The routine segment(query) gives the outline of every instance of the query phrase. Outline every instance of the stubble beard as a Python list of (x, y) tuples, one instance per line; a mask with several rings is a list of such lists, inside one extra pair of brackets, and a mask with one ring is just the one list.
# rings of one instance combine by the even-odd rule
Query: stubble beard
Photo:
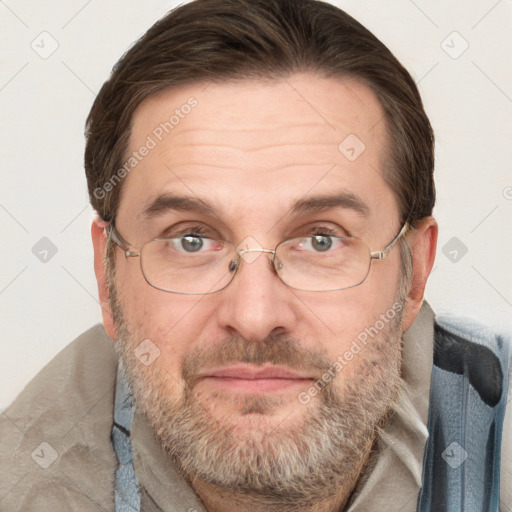
[[(225, 340), (209, 350), (195, 349), (184, 358), (181, 377), (187, 386), (178, 400), (169, 396), (169, 386), (177, 386), (176, 380), (157, 364), (146, 367), (134, 356), (134, 350), (142, 339), (130, 327), (124, 315), (115, 287), (110, 283), (110, 302), (120, 341), (116, 345), (138, 409), (142, 412), (165, 451), (191, 483), (198, 479), (209, 485), (250, 497), (271, 510), (295, 510), (311, 507), (347, 486), (351, 489), (357, 480), (381, 427), (392, 410), (399, 392), (402, 336), (401, 310), (350, 362), (353, 378), (343, 378), (343, 370), (317, 394), (317, 399), (304, 406), (297, 398), (297, 406), (306, 408), (299, 422), (288, 424), (285, 417), (280, 425), (266, 428), (264, 421), (255, 422), (255, 429), (237, 430), (236, 418), (217, 420), (199, 400), (194, 388), (194, 372), (206, 361), (286, 364), (292, 368), (315, 368), (317, 372), (333, 365), (321, 354), (304, 350), (296, 340), (277, 336), (258, 343), (245, 341), (239, 338)], [(237, 401), (241, 415), (271, 415), (280, 405), (280, 398), (248, 396)], [(402, 304), (404, 298), (396, 297)]]

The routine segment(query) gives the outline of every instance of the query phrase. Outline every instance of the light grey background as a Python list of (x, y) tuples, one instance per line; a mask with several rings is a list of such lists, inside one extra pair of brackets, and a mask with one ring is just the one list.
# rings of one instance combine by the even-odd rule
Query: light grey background
[[(92, 217), (83, 169), (84, 121), (95, 96), (117, 59), (151, 24), (179, 2), (119, 0), (72, 0), (68, 1), (0, 0), (0, 122), (1, 144), (0, 231), (0, 307), (2, 322), (0, 389), (0, 408), (5, 408), (44, 364), (81, 332), (101, 319), (94, 276), (89, 228)], [(341, 0), (333, 3), (346, 10), (383, 40), (411, 72), (419, 86), (436, 133), (438, 200), (435, 213), (440, 225), (438, 257), (425, 295), (437, 312), (471, 316), (506, 330), (512, 327), (512, 129), (512, 71), (511, 64), (512, 0), (483, 0), (475, 1), (409, 0), (377, 1)]]

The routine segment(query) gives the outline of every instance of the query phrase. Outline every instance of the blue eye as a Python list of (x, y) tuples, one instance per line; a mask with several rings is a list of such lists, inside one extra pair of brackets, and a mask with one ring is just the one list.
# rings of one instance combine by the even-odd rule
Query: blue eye
[(296, 247), (296, 250), (308, 252), (312, 254), (329, 254), (331, 257), (335, 251), (336, 252), (347, 248), (347, 244), (348, 240), (342, 237), (337, 236), (323, 233), (325, 234), (315, 234), (300, 239), (300, 241)]
[(315, 235), (311, 237), (311, 245), (315, 250), (319, 252), (323, 252), (327, 251), (332, 247), (333, 243), (332, 236), (328, 235)]
[(183, 249), (187, 252), (197, 252), (202, 249), (204, 245), (204, 241), (203, 237), (192, 235), (185, 235), (180, 238), (181, 245)]
[(207, 255), (224, 250), (224, 245), (222, 242), (197, 233), (191, 233), (189, 232), (173, 238), (165, 239), (167, 248), (173, 250), (175, 254), (181, 254), (183, 257), (185, 254), (192, 255), (196, 254), (199, 255)]

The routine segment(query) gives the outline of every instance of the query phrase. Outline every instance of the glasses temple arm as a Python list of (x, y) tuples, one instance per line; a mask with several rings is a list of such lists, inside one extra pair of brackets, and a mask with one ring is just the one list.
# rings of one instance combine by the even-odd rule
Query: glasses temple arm
[(125, 253), (125, 257), (135, 257), (140, 255), (140, 253), (135, 251), (131, 251), (129, 248), (129, 243), (125, 241), (121, 234), (117, 230), (115, 226), (113, 221), (105, 227), (107, 235), (113, 243), (120, 247)]
[(377, 259), (381, 260), (386, 258), (389, 254), (398, 241), (402, 238), (409, 229), (416, 229), (407, 222), (405, 222), (401, 229), (391, 242), (381, 251), (374, 251), (369, 254), (372, 259)]

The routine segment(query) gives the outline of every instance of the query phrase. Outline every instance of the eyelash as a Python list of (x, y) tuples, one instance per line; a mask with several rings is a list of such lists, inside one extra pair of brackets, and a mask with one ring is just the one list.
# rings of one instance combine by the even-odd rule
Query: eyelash
[(348, 233), (340, 233), (333, 229), (329, 227), (325, 226), (315, 226), (310, 234), (310, 236), (318, 236), (325, 235), (330, 236), (345, 237), (349, 236)]
[(199, 235), (202, 237), (209, 237), (208, 234), (209, 236), (208, 230), (203, 227), (205, 226), (196, 225), (194, 226), (189, 226), (180, 230), (175, 234), (168, 236), (171, 236), (175, 238), (184, 236), (189, 235)]
[[(167, 235), (164, 237), (170, 237), (177, 238), (182, 237), (188, 235), (198, 235), (201, 237), (209, 238), (212, 237), (211, 231), (200, 225), (193, 225), (187, 227), (180, 230), (176, 233)], [(314, 226), (309, 232), (306, 236), (323, 236), (321, 235), (329, 236), (346, 237), (350, 237), (350, 234), (347, 232), (344, 233), (327, 226)]]

